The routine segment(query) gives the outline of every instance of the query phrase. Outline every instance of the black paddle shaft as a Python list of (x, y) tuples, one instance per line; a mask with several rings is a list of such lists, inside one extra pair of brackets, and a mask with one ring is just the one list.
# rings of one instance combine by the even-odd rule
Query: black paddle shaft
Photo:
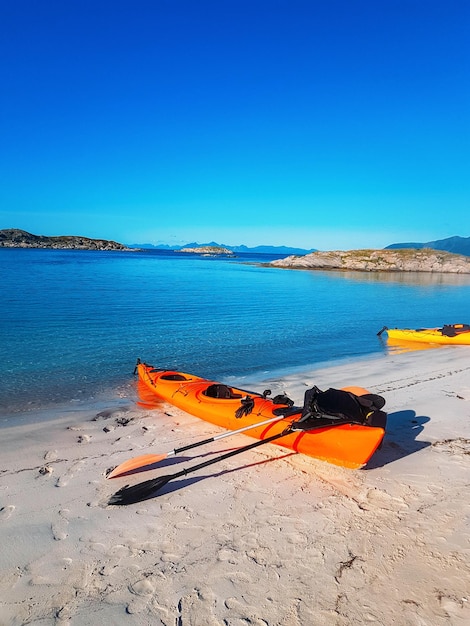
[(177, 454), (181, 452), (189, 450), (193, 448), (207, 444), (212, 442), (215, 441), (215, 437), (212, 437), (207, 439), (190, 444), (179, 448), (174, 448), (173, 453)]
[(196, 465), (188, 469), (184, 469), (179, 472), (143, 482), (133, 486), (125, 486), (115, 493), (107, 503), (121, 505), (136, 503), (149, 497), (155, 493), (165, 485), (172, 480), (182, 477), (216, 463), (227, 459), (241, 453), (278, 439), (291, 433), (291, 428), (290, 426), (282, 432), (261, 440), (258, 440), (246, 446), (231, 451), (223, 455)]
[[(279, 439), (293, 432), (298, 432), (292, 430), (290, 424), (284, 431), (261, 440), (258, 440), (248, 445), (231, 451), (213, 459), (198, 464), (188, 469), (184, 469), (179, 472), (142, 482), (132, 486), (125, 486), (112, 495), (107, 504), (122, 505), (132, 504), (147, 499), (153, 495), (171, 480), (182, 477), (216, 463), (275, 440)], [(332, 426), (337, 426), (342, 424), (351, 423), (350, 420), (339, 420), (329, 425)], [(308, 429), (308, 432), (327, 427), (328, 425), (323, 424)]]
[(233, 450), (218, 457), (198, 464), (188, 469), (184, 469), (179, 472), (172, 475), (172, 478), (178, 478), (192, 472), (197, 471), (215, 463), (229, 458), (243, 452), (257, 447), (261, 445), (282, 437), (290, 433), (292, 428), (290, 426), (282, 432), (261, 440), (258, 440), (246, 446)]

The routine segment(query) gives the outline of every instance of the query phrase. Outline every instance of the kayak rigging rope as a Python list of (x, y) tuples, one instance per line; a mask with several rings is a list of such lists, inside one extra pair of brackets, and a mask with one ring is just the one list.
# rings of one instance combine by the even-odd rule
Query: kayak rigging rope
[(255, 405), (254, 399), (249, 396), (245, 396), (247, 397), (241, 399), (241, 404), (239, 408), (235, 411), (235, 417), (238, 419), (251, 413)]

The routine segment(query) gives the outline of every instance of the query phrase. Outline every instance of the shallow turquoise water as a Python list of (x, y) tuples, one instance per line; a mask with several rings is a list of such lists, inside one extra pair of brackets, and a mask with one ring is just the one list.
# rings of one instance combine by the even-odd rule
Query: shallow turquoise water
[(469, 322), (470, 277), (391, 274), (320, 272), (275, 269), (258, 265), (271, 257), (245, 255), (235, 259), (207, 258), (174, 253), (140, 252), (112, 252), (0, 249), (0, 283), (2, 295), (0, 303), (0, 412), (7, 413), (77, 398), (86, 399), (130, 381), (137, 356), (159, 367), (179, 369), (220, 380), (224, 378), (254, 376), (346, 358), (384, 352), (386, 347), (376, 334), (384, 325), (403, 327), (439, 326), (445, 323)]

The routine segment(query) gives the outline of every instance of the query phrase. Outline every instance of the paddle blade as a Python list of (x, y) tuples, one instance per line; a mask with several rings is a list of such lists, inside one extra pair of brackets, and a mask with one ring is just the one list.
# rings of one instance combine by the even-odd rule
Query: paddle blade
[(149, 465), (157, 463), (167, 458), (168, 454), (157, 455), (147, 454), (125, 461), (112, 470), (106, 477), (109, 479), (117, 477), (143, 468)]
[(160, 489), (173, 479), (175, 475), (167, 475), (139, 483), (133, 486), (124, 486), (109, 498), (108, 504), (117, 505), (124, 505), (133, 504), (142, 501), (151, 497)]

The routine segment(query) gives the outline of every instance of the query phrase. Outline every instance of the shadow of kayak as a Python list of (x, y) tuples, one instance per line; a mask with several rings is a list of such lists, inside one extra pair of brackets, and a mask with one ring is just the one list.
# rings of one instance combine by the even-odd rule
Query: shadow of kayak
[(415, 438), (424, 430), (424, 425), (430, 421), (430, 417), (426, 416), (418, 416), (414, 410), (403, 410), (388, 414), (386, 433), (381, 448), (377, 450), (371, 459), (363, 469), (372, 469), (379, 468), (415, 453), (431, 445), (431, 443), (426, 441), (419, 441)]

